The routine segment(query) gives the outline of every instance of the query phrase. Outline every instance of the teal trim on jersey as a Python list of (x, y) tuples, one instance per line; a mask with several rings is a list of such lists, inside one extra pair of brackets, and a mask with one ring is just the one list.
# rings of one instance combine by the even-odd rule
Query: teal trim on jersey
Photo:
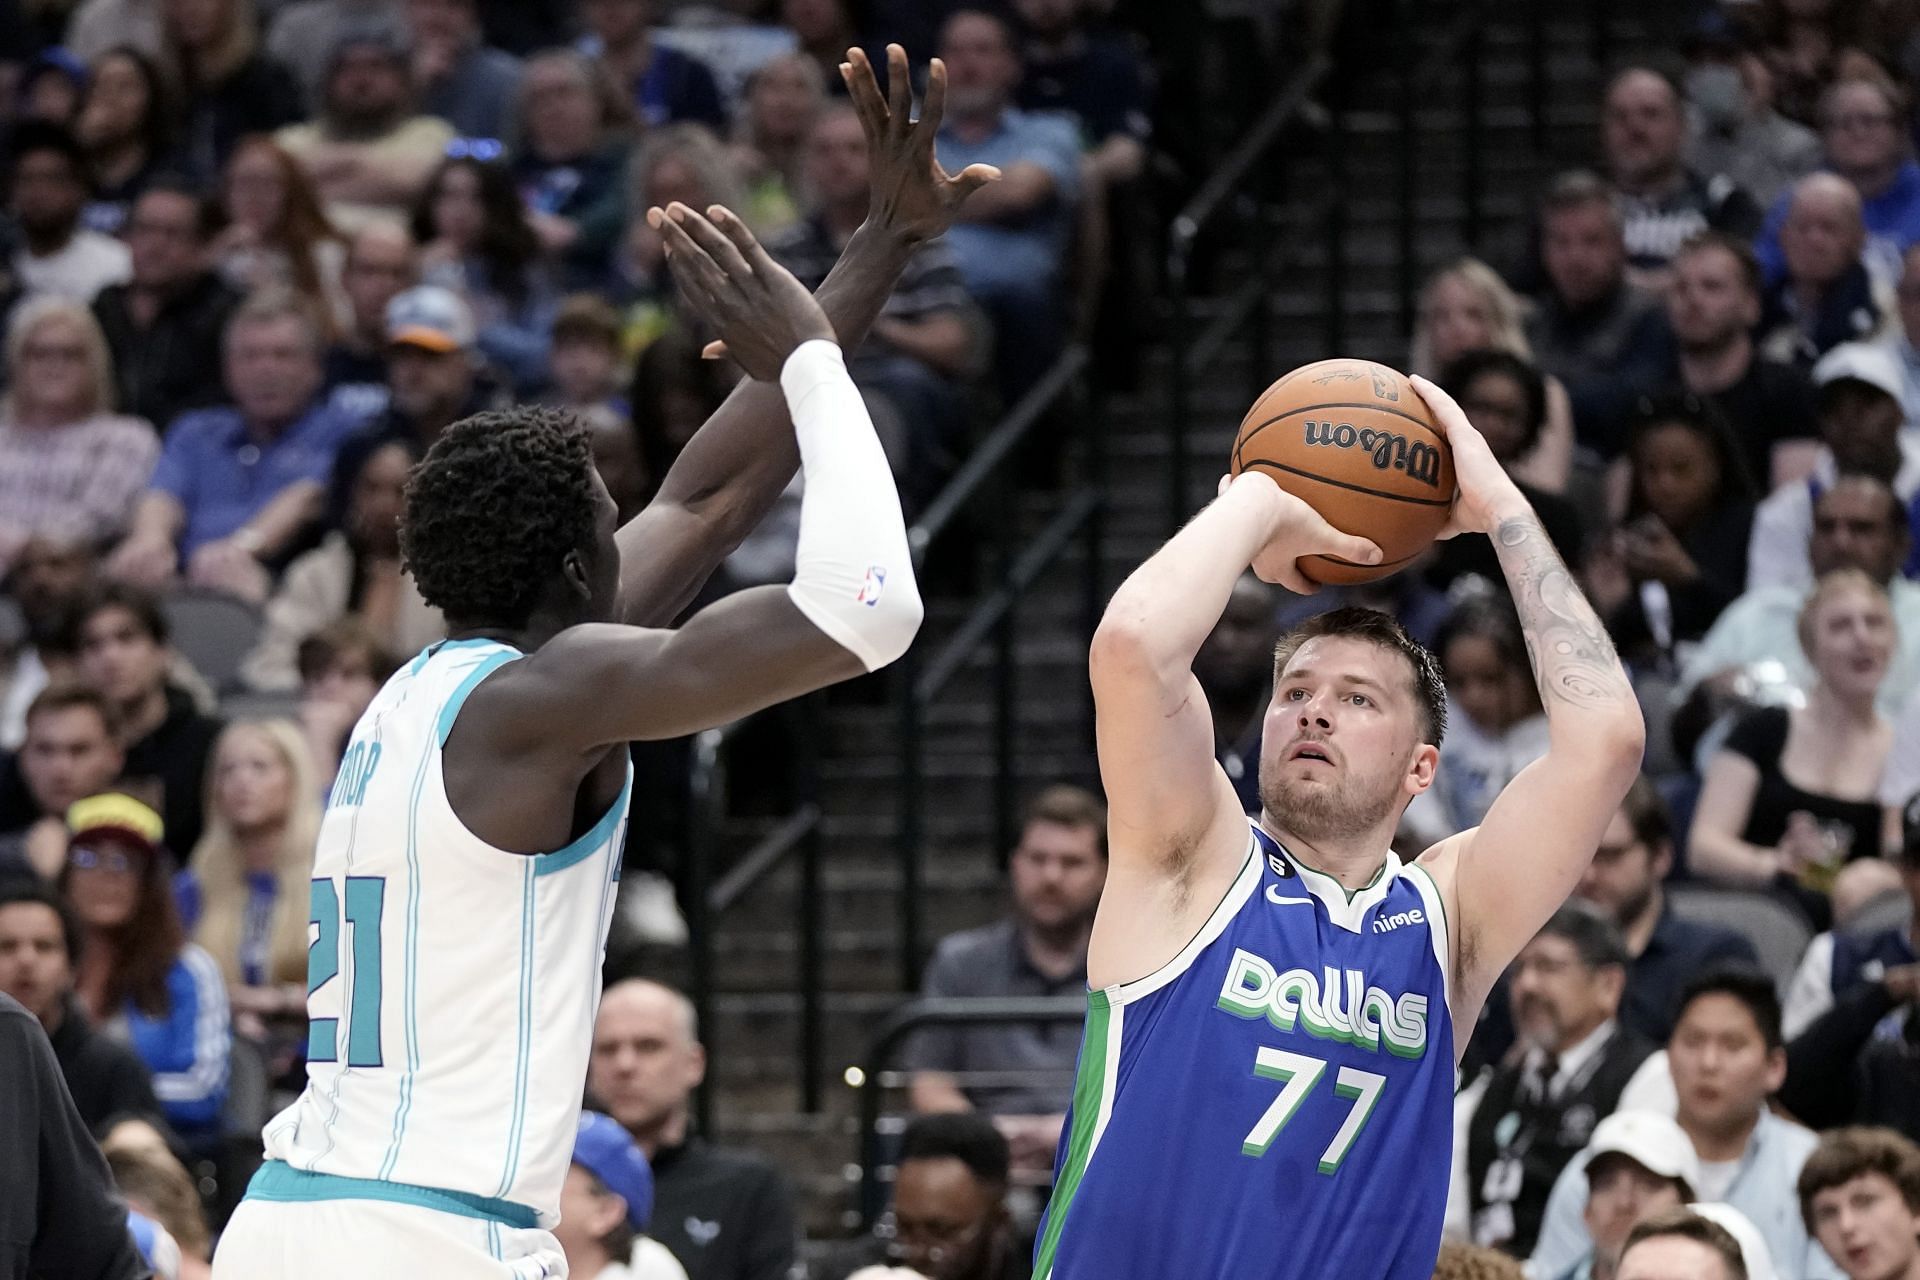
[(529, 863), (524, 865), (517, 1023), (516, 1058), (513, 1113), (505, 1165), (497, 1194), (504, 1195), (511, 1187), (516, 1176), (524, 1132), (531, 1042), (531, 1021), (536, 869)]
[(633, 784), (633, 768), (629, 759), (626, 777), (621, 793), (593, 828), (565, 847), (552, 853), (532, 855), (536, 876), (555, 874), (576, 864), (588, 857), (603, 845), (609, 842), (627, 810)]
[(418, 856), (419, 805), (430, 763), (434, 760), (434, 752), (422, 751), (409, 801), (406, 831), (406, 859), (408, 870), (408, 907), (402, 995), (405, 1039), (406, 1072), (399, 1084), (391, 1142), (380, 1169), (381, 1178), (390, 1174), (398, 1159), (411, 1107), (412, 1085), (419, 1065), (416, 991), (419, 924), (420, 876)]
[(372, 1179), (352, 1178), (297, 1169), (283, 1161), (271, 1160), (262, 1165), (249, 1184), (244, 1198), (283, 1203), (304, 1203), (340, 1200), (374, 1200), (410, 1205), (523, 1230), (538, 1226), (536, 1210), (506, 1200), (482, 1197), (468, 1193)]
[(1032, 1274), (1039, 1280), (1048, 1280), (1074, 1195), (1085, 1174), (1098, 1132), (1106, 1085), (1108, 1044), (1114, 1011), (1105, 989), (1089, 992), (1089, 1006), (1072, 1100), (1073, 1126), (1065, 1159), (1056, 1183)]
[[(482, 681), (500, 667), (522, 656), (515, 649), (503, 648), (484, 657), (474, 664), (443, 706), (438, 717), (435, 736), (437, 745), (444, 747), (465, 700)], [(467, 645), (496, 643), (489, 641), (465, 641), (451, 643)]]

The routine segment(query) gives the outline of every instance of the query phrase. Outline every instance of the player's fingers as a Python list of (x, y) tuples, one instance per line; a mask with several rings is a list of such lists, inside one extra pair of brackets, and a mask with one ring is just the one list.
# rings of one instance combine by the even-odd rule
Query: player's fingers
[(726, 273), (714, 260), (704, 246), (693, 238), (691, 224), (700, 215), (678, 202), (674, 202), (667, 207), (658, 229), (671, 259), (682, 258), (682, 268), (696, 277), (708, 292), (717, 294), (729, 287)]
[(897, 44), (888, 44), (887, 52), (889, 83), (887, 89), (887, 98), (890, 127), (901, 132), (908, 130), (911, 124), (912, 95), (908, 60), (904, 48)]
[(1216, 490), (1216, 498), (1224, 496), (1231, 484), (1234, 477), (1230, 474), (1223, 474), (1218, 482)]
[[(753, 275), (753, 268), (741, 253), (734, 240), (722, 233), (710, 218), (696, 210), (682, 206), (679, 215), (688, 233), (733, 282), (744, 285)], [(709, 210), (718, 210), (720, 206), (714, 205)]]
[(722, 340), (715, 340), (707, 343), (702, 349), (701, 353), (702, 359), (713, 360), (725, 359), (730, 353), (726, 343)]
[(1455, 433), (1462, 430), (1474, 436), (1478, 435), (1465, 413), (1449, 393), (1425, 377), (1413, 374), (1410, 381), (1429, 409), (1441, 434), (1451, 440)]
[(1319, 591), (1319, 584), (1306, 577), (1297, 561), (1287, 561), (1284, 565), (1274, 567), (1269, 574), (1263, 573), (1259, 575), (1266, 581), (1299, 595), (1313, 595)]
[(732, 211), (720, 205), (712, 205), (707, 211), (709, 219), (735, 250), (753, 270), (756, 276), (762, 278), (779, 269), (778, 264), (772, 259), (744, 221)]
[(882, 136), (885, 125), (887, 112), (885, 101), (880, 94), (870, 61), (863, 50), (854, 47), (848, 51), (846, 61), (841, 64), (842, 77), (871, 144)]
[(982, 163), (975, 163), (968, 166), (949, 180), (951, 185), (958, 189), (962, 199), (981, 187), (1001, 179), (1003, 173), (998, 167)]
[(947, 90), (947, 74), (943, 60), (935, 56), (929, 63), (927, 82), (921, 105), (920, 114), (915, 126), (916, 140), (931, 148), (943, 117)]
[(1313, 530), (1308, 540), (1313, 550), (1320, 554), (1362, 565), (1377, 565), (1382, 559), (1381, 549), (1369, 539), (1345, 533), (1334, 527), (1316, 512), (1313, 512)]

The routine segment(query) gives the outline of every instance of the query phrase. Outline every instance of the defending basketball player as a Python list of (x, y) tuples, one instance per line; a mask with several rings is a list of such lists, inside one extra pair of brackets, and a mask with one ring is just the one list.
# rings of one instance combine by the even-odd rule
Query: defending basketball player
[[(616, 532), (615, 510), (578, 423), (555, 411), (531, 408), (479, 415), (448, 428), (413, 475), (401, 527), (403, 552), (423, 596), (444, 611), (450, 639), (421, 653), (382, 688), (350, 738), (319, 837), (312, 888), (307, 1088), (264, 1132), (267, 1160), (224, 1234), (214, 1270), (218, 1277), (564, 1277), (566, 1262), (551, 1233), (574, 1138), (632, 787), (629, 741), (683, 735), (893, 661), (913, 638), (921, 613), (902, 516), (885, 456), (834, 339), (859, 340), (913, 244), (942, 231), (965, 194), (996, 174), (984, 166), (949, 178), (932, 158), (945, 74), (935, 61), (920, 123), (909, 121), (905, 54), (891, 48), (889, 104), (857, 51), (844, 68), (877, 165), (870, 232), (814, 300), (727, 211), (650, 210), (680, 287), (760, 387), (696, 436), (665, 483), (674, 502)], [(631, 624), (668, 616), (783, 483), (795, 450), (806, 481), (793, 583), (738, 592), (700, 611), (676, 631)], [(768, 389), (776, 380), (793, 424), (769, 414)], [(745, 485), (725, 480), (723, 462), (737, 463)]]
[(1551, 749), (1510, 783), (1479, 828), (1449, 838), (1403, 866), (1388, 847), (1407, 802), (1431, 783), (1444, 730), (1445, 701), (1437, 664), (1386, 615), (1344, 608), (1314, 619), (1280, 643), (1259, 768), (1263, 813), (1251, 828), (1212, 753), (1212, 720), (1189, 666), (1246, 567), (1295, 590), (1310, 589), (1294, 562), (1314, 553), (1376, 564), (1378, 547), (1342, 533), (1262, 474), (1244, 474), (1119, 588), (1091, 648), (1100, 764), (1110, 802), (1110, 872), (1091, 941), (1089, 1013), (1077, 1084), (1034, 1274), (1044, 1280), (1114, 1280), (1233, 1276), (1274, 1280), (1427, 1280), (1439, 1245), (1451, 1150), (1455, 1060), (1497, 975), (1573, 888), (1639, 765), (1644, 734), (1636, 702), (1605, 633), (1521, 495), (1455, 403), (1430, 383), (1415, 380), (1452, 448), (1459, 488), (1449, 531), (1491, 535), (1522, 620), (1550, 725)]

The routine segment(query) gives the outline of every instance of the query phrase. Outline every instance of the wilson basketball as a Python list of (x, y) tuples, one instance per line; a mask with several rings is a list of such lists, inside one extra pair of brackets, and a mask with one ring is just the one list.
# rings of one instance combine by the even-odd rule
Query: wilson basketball
[(1405, 566), (1430, 544), (1447, 521), (1456, 489), (1451, 452), (1423, 401), (1404, 375), (1383, 365), (1359, 359), (1335, 359), (1302, 366), (1273, 383), (1255, 403), (1240, 425), (1231, 460), (1232, 475), (1251, 469), (1265, 472), (1287, 491), (1303, 499), (1341, 532), (1368, 538), (1381, 547), (1382, 563), (1369, 566), (1327, 556), (1302, 557), (1299, 568), (1312, 580), (1327, 584), (1352, 584), (1381, 579)]

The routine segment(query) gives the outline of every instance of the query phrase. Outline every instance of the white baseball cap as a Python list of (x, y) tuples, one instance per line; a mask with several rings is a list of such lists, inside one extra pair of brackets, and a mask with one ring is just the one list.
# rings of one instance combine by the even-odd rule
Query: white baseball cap
[(476, 326), (472, 312), (464, 300), (452, 290), (436, 285), (419, 285), (399, 293), (388, 304), (385, 317), (389, 344), (414, 346), (442, 354), (471, 348), (476, 340)]
[(1905, 379), (1896, 357), (1888, 347), (1880, 343), (1850, 342), (1835, 346), (1815, 364), (1811, 375), (1815, 385), (1822, 389), (1841, 380), (1859, 381), (1883, 392), (1897, 401), (1905, 401)]
[(1708, 1219), (1726, 1229), (1735, 1239), (1739, 1246), (1748, 1280), (1775, 1280), (1776, 1275), (1767, 1244), (1754, 1223), (1739, 1210), (1726, 1203), (1693, 1203), (1687, 1206), (1690, 1211)]
[(1625, 1110), (1608, 1116), (1596, 1125), (1586, 1151), (1587, 1163), (1607, 1154), (1624, 1155), (1658, 1176), (1683, 1180), (1690, 1195), (1700, 1186), (1701, 1176), (1698, 1158), (1687, 1135), (1672, 1118), (1657, 1112), (1644, 1110)]

